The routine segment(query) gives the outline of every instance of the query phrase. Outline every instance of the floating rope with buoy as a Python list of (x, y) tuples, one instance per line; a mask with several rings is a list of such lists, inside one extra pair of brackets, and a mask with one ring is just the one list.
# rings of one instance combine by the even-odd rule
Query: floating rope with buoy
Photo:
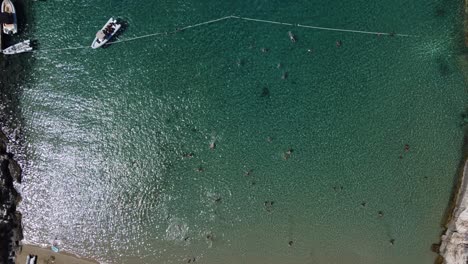
[[(370, 34), (380, 36), (405, 37), (415, 37), (414, 35), (404, 34), (400, 34), (392, 32), (380, 32), (357, 30), (336, 28), (297, 24), (275, 21), (259, 19), (230, 15), (232, 16), (228, 16), (199, 23), (181, 28), (176, 29), (172, 31), (161, 32), (157, 32), (153, 33), (109, 42), (109, 44), (114, 44), (134, 41), (139, 39), (148, 38), (160, 35), (164, 35), (173, 34), (189, 29), (222, 21), (230, 19), (235, 19), (252, 22), (265, 23), (286, 26), (299, 27), (308, 29), (330, 31), (350, 33), (363, 34)], [(73, 50), (91, 48), (88, 46), (76, 46), (78, 47), (73, 47), (53, 49), (44, 49), (32, 51), (30, 52), (43, 52), (58, 51)]]

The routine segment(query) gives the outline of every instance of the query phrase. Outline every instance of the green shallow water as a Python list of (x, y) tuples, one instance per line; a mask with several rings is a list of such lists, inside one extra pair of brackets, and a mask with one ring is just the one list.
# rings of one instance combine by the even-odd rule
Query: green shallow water
[[(379, 1), (371, 3), (367, 1), (257, 1), (238, 3), (225, 3), (217, 1), (76, 1), (37, 1), (29, 4), (26, 36), (39, 40), (39, 50), (90, 44), (96, 31), (111, 15), (122, 18), (130, 24), (119, 39), (166, 31), (234, 14), (249, 17), (310, 25), (418, 35), (412, 38), (390, 37), (323, 31), (230, 19), (170, 35), (117, 44), (101, 50), (84, 49), (33, 53), (27, 57), (30, 73), (23, 79), (19, 99), (23, 123), (25, 170), (21, 207), (26, 241), (40, 244), (59, 239), (63, 249), (111, 263), (185, 263), (190, 256), (202, 263), (432, 263), (436, 255), (430, 252), (431, 244), (439, 241), (443, 214), (448, 204), (462, 142), (461, 114), (466, 106), (465, 85), (458, 69), (461, 23), (461, 5), (440, 1)], [(289, 29), (297, 35), (298, 43), (292, 44), (288, 38)], [(294, 151), (287, 161), (282, 157), (290, 147)], [(264, 201), (274, 201), (270, 211), (265, 209)], [(194, 152), (193, 159), (183, 158), (184, 153)], [(209, 150), (209, 144), (214, 141), (217, 149)], [(336, 48), (336, 40), (342, 40), (342, 47)]]

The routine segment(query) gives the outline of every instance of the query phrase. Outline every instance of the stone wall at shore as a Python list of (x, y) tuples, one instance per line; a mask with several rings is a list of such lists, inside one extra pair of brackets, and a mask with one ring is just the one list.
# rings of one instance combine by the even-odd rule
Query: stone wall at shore
[(9, 141), (7, 137), (0, 131), (0, 264), (14, 264), (15, 254), (19, 247), (19, 242), (23, 239), (21, 221), (21, 214), (16, 211), (17, 204), (20, 202), (21, 198), (20, 194), (15, 190), (14, 182), (21, 183), (21, 169), (18, 163), (13, 159), (13, 155), (7, 152), (7, 145)]

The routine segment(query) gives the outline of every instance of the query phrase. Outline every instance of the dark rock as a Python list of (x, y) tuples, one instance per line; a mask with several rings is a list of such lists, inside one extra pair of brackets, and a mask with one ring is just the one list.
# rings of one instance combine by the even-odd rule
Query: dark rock
[(0, 130), (0, 142), (2, 142), (6, 144), (10, 141), (9, 140), (7, 136), (2, 132)]
[(7, 153), (7, 144), (9, 141), (7, 137), (0, 131), (0, 264), (14, 264), (16, 251), (18, 250), (20, 242), (23, 238), (21, 223), (22, 217), (20, 213), (16, 211), (16, 206), (21, 201), (21, 197), (14, 187), (13, 182), (13, 178), (19, 182), (21, 181), (21, 169), (17, 162), (12, 159), (13, 155), (11, 153)]
[(431, 251), (435, 253), (439, 254), (440, 250), (439, 252), (440, 248), (440, 244), (432, 244), (431, 247)]
[(5, 151), (7, 151), (7, 147), (6, 143), (0, 140), (0, 154), (4, 154), (8, 153)]

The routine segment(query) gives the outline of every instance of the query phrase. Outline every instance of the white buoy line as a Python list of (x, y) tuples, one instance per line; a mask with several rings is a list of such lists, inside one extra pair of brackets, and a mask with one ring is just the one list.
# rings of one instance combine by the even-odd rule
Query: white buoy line
[[(295, 24), (276, 21), (267, 20), (244, 17), (232, 15), (228, 16), (199, 23), (176, 29), (172, 31), (160, 32), (153, 33), (109, 42), (109, 44), (114, 44), (128, 42), (160, 35), (164, 35), (173, 34), (189, 29), (218, 22), (225, 20), (232, 19), (244, 20), (245, 21), (272, 24), (285, 26), (305, 28), (309, 29), (329, 31), (363, 34), (368, 34), (380, 36), (405, 37), (417, 37), (413, 35), (404, 34), (400, 34), (392, 32), (379, 32), (356, 30), (315, 26), (309, 25)], [(90, 46), (76, 46), (78, 47), (73, 47), (53, 49), (48, 49), (34, 50), (30, 52), (46, 52), (55, 51), (74, 50), (90, 48)]]

